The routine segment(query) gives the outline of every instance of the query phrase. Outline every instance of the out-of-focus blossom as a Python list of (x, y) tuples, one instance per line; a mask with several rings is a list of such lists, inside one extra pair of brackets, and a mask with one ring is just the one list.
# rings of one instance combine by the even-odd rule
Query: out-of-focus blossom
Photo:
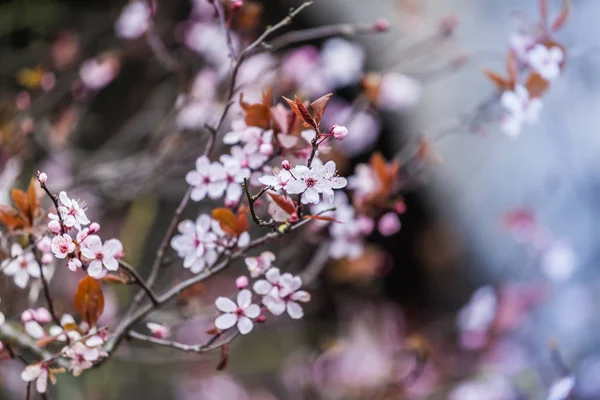
[(363, 49), (360, 45), (341, 38), (332, 38), (325, 42), (321, 51), (321, 64), (324, 71), (323, 73), (329, 85), (334, 88), (342, 87), (352, 85), (357, 83), (362, 75), (365, 58), (365, 54)]
[(479, 348), (485, 344), (487, 333), (496, 316), (498, 301), (497, 295), (493, 287), (489, 286), (485, 286), (476, 290), (467, 304), (461, 310), (458, 315), (457, 323), (461, 331), (461, 344), (468, 349)]
[(473, 380), (464, 382), (460, 384), (452, 390), (448, 398), (450, 400), (480, 400), (484, 399), (489, 400), (514, 400), (518, 399), (517, 394), (506, 378), (499, 376), (493, 376), (485, 380)]
[(379, 107), (385, 110), (392, 111), (398, 111), (415, 105), (420, 101), (422, 90), (421, 84), (416, 80), (405, 75), (397, 73), (386, 73), (380, 80), (378, 94), (376, 100)]
[(125, 6), (115, 24), (115, 29), (117, 36), (127, 39), (134, 39), (139, 37), (145, 33), (148, 29), (151, 16), (151, 11), (145, 1), (134, 1)]
[(21, 172), (22, 162), (16, 157), (10, 157), (6, 162), (2, 171), (0, 175), (0, 204), (9, 204), (10, 200), (9, 194), (15, 180)]
[(252, 304), (252, 293), (246, 289), (239, 292), (237, 296), (237, 304), (230, 299), (225, 297), (221, 297), (217, 298), (215, 303), (219, 311), (223, 312), (215, 321), (215, 326), (221, 330), (226, 330), (236, 325), (240, 333), (244, 335), (250, 332), (253, 328), (253, 324), (252, 319), (257, 318), (260, 314), (260, 308), (257, 304)]
[(18, 243), (14, 243), (11, 247), (11, 257), (3, 261), (1, 265), (5, 275), (13, 276), (15, 284), (16, 285), (21, 288), (26, 288), (30, 278), (40, 278), (40, 266), (37, 262), (33, 253), (31, 250), (24, 251), (22, 247)]
[(185, 220), (179, 223), (178, 228), (180, 234), (173, 237), (171, 241), (171, 245), (178, 254), (178, 256), (184, 259), (183, 267), (190, 269), (194, 273), (199, 273), (208, 265), (210, 265), (216, 261), (218, 254), (215, 250), (215, 243), (217, 236), (212, 231), (212, 220), (210, 216), (203, 214), (196, 219), (195, 223), (190, 220)]
[(253, 257), (245, 257), (245, 263), (249, 271), (252, 278), (256, 278), (262, 275), (268, 271), (272, 264), (275, 259), (275, 255), (269, 251), (263, 251), (259, 256)]
[(564, 59), (564, 52), (560, 47), (556, 46), (549, 48), (541, 44), (536, 44), (527, 54), (529, 65), (543, 78), (548, 81), (554, 81), (560, 74), (560, 65)]
[(524, 64), (528, 62), (528, 54), (535, 44), (536, 40), (534, 37), (527, 34), (520, 33), (516, 33), (511, 35), (510, 40), (510, 46), (519, 61)]
[[(185, 34), (185, 44), (191, 49), (203, 55), (209, 63), (217, 69), (219, 76), (227, 72), (229, 58), (226, 39), (220, 26), (208, 23), (196, 22), (189, 27)], [(232, 32), (231, 36), (234, 49), (237, 49), (239, 40), (236, 35)]]
[(377, 225), (378, 227), (378, 231), (384, 236), (390, 236), (398, 232), (401, 227), (401, 223), (397, 213), (393, 212), (389, 212), (381, 216), (379, 220)]
[(187, 379), (177, 386), (177, 399), (180, 400), (244, 400), (251, 400), (250, 396), (246, 389), (237, 382), (230, 376), (226, 374), (220, 374), (201, 379)]
[(49, 373), (48, 365), (40, 363), (35, 363), (37, 364), (30, 365), (25, 368), (21, 374), (21, 379), (26, 382), (36, 381), (36, 389), (38, 393), (45, 393), (47, 389)]
[(351, 133), (340, 142), (338, 144), (339, 149), (349, 157), (353, 157), (369, 150), (373, 147), (379, 138), (381, 127), (381, 123), (376, 115), (368, 111), (354, 111), (352, 106), (336, 100), (331, 100), (326, 111), (321, 124), (326, 126), (336, 124), (344, 125)]
[(230, 155), (221, 155), (220, 160), (223, 164), (225, 175), (224, 181), (225, 185), (225, 200), (234, 203), (238, 201), (242, 194), (242, 184), (244, 180), (250, 177), (250, 172), (249, 168), (242, 166), (241, 160)]
[(218, 113), (218, 107), (215, 102), (218, 79), (216, 71), (209, 68), (205, 68), (197, 74), (195, 78), (189, 93), (177, 100), (179, 109), (176, 121), (180, 128), (193, 130), (204, 129), (204, 126), (212, 122)]
[(569, 397), (575, 386), (575, 380), (572, 376), (568, 376), (554, 382), (550, 388), (548, 395), (547, 400), (567, 400)]
[(112, 57), (106, 57), (101, 60), (95, 58), (84, 61), (81, 66), (79, 72), (80, 79), (85, 87), (92, 90), (99, 90), (105, 87), (117, 76), (119, 69), (119, 64), (117, 60)]
[(219, 162), (212, 162), (205, 156), (200, 156), (196, 162), (196, 169), (189, 172), (186, 176), (186, 182), (193, 187), (191, 195), (191, 199), (195, 201), (203, 200), (207, 195), (213, 199), (219, 198), (223, 193), (228, 184), (224, 180), (226, 174), (224, 168)]
[(537, 98), (530, 99), (527, 89), (523, 86), (517, 85), (514, 91), (505, 91), (501, 97), (501, 105), (508, 113), (501, 122), (501, 126), (504, 133), (511, 137), (516, 137), (520, 134), (523, 123), (534, 124), (538, 120), (540, 112), (543, 106), (541, 100)]
[(577, 380), (577, 394), (585, 399), (591, 399), (600, 398), (600, 358), (597, 354), (584, 358), (584, 360), (578, 365), (576, 374)]
[(573, 274), (577, 266), (577, 257), (571, 245), (567, 242), (559, 240), (556, 240), (549, 245), (543, 252), (541, 258), (540, 267), (543, 273), (551, 280), (557, 282), (563, 282), (569, 279)]

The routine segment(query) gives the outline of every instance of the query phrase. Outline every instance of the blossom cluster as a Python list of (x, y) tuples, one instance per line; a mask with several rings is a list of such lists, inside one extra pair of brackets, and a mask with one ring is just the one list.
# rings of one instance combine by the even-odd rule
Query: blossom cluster
[[(261, 298), (262, 305), (272, 314), (276, 316), (280, 315), (287, 311), (288, 315), (293, 319), (300, 319), (305, 314), (300, 303), (310, 302), (310, 293), (299, 289), (303, 286), (301, 276), (295, 276), (290, 273), (281, 273), (280, 269), (270, 266), (276, 257), (268, 251), (256, 257), (247, 257), (246, 263), (253, 279), (264, 275), (263, 279), (256, 279), (252, 287), (253, 291)], [(222, 313), (215, 319), (215, 327), (223, 331), (236, 326), (240, 333), (244, 335), (253, 330), (254, 322), (264, 322), (266, 318), (262, 315), (260, 306), (253, 303), (253, 296), (251, 291), (247, 289), (249, 283), (247, 277), (241, 276), (236, 281), (236, 285), (240, 290), (237, 296), (236, 302), (226, 297), (218, 297), (215, 302), (217, 309)]]
[[(69, 198), (65, 191), (61, 191), (58, 197), (61, 204), (58, 208), (57, 213), (49, 213), (49, 219), (48, 228), (54, 235), (51, 241), (51, 251), (57, 259), (68, 259), (67, 266), (72, 272), (82, 268), (92, 277), (99, 278), (103, 276), (109, 271), (117, 271), (119, 267), (119, 259), (124, 255), (122, 243), (117, 239), (111, 239), (104, 241), (96, 234), (100, 228), (98, 223), (90, 221), (85, 212), (86, 208), (85, 203)], [(74, 228), (76, 233), (69, 233)]]

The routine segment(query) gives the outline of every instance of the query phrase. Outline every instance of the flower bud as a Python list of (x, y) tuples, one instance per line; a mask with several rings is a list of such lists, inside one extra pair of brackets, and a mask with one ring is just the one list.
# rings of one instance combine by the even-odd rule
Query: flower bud
[(45, 184), (46, 183), (48, 178), (46, 173), (41, 172), (41, 174), (38, 170), (38, 180), (41, 184)]
[(52, 321), (52, 317), (50, 313), (47, 309), (43, 307), (39, 307), (35, 312), (35, 313), (34, 317), (37, 322), (42, 323), (48, 323)]
[(297, 212), (293, 212), (290, 217), (287, 221), (290, 222), (290, 223), (299, 221), (299, 218)]
[(89, 226), (89, 234), (93, 234), (98, 232), (100, 229), (100, 225), (96, 222), (92, 222)]
[(255, 320), (255, 322), (260, 323), (265, 323), (267, 318), (266, 317), (265, 315), (259, 315)]
[(248, 285), (248, 278), (245, 276), (239, 276), (236, 280), (235, 282), (236, 286), (239, 290), (245, 289)]
[(398, 232), (401, 227), (401, 223), (397, 214), (393, 212), (388, 212), (381, 217), (378, 222), (378, 229), (380, 233), (384, 236), (390, 236)]
[(56, 234), (60, 233), (61, 229), (60, 223), (59, 222), (55, 220), (52, 220), (48, 223), (48, 227), (51, 232), (55, 234)]
[(341, 126), (336, 124), (334, 125), (333, 125), (330, 131), (330, 134), (334, 137), (339, 140), (343, 140), (348, 134), (348, 130), (345, 126)]
[(406, 212), (406, 204), (402, 201), (398, 201), (394, 206), (394, 211), (399, 214), (404, 214), (402, 213)]
[(29, 309), (22, 312), (21, 317), (22, 322), (28, 322), (32, 320), (33, 320), (34, 316), (33, 311)]
[(260, 145), (259, 150), (260, 154), (264, 155), (269, 156), (273, 154), (273, 145), (270, 143), (264, 143)]
[(384, 18), (378, 18), (375, 22), (373, 26), (374, 30), (378, 32), (383, 32), (388, 30), (390, 26), (390, 24), (388, 20)]
[(281, 167), (284, 169), (289, 171), (291, 168), (291, 164), (288, 159), (281, 161)]

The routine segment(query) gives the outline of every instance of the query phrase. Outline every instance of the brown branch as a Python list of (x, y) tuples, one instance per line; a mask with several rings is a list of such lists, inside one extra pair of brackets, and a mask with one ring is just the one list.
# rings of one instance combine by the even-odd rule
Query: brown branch
[(228, 50), (228, 55), (231, 62), (232, 71), (235, 64), (235, 51), (233, 47), (233, 43), (232, 39), (231, 30), (228, 28), (224, 10), (222, 6), (221, 1), (217, 0), (212, 1), (213, 6), (217, 14), (221, 28), (222, 28), (224, 35), (226, 39), (226, 43)]
[(270, 222), (261, 220), (256, 213), (254, 205), (255, 203), (269, 188), (268, 186), (261, 189), (258, 194), (252, 196), (249, 191), (248, 186), (248, 179), (244, 178), (242, 185), (244, 191), (247, 198), (251, 216), (254, 222), (261, 227), (271, 227), (275, 226), (274, 222)]
[(151, 336), (144, 335), (134, 331), (128, 331), (127, 337), (135, 340), (145, 342), (164, 347), (171, 348), (185, 352), (192, 353), (203, 353), (218, 349), (232, 342), (240, 334), (237, 332), (222, 341), (215, 343), (215, 340), (223, 335), (219, 334), (214, 336), (208, 343), (204, 344), (189, 345), (170, 340), (156, 338)]
[(141, 288), (143, 290), (154, 305), (158, 304), (158, 300), (152, 290), (140, 276), (133, 266), (123, 260), (119, 260), (120, 265), (134, 280)]
[(288, 32), (280, 36), (269, 43), (262, 46), (267, 50), (275, 52), (291, 45), (307, 41), (325, 38), (333, 36), (344, 35), (348, 36), (365, 33), (379, 33), (385, 31), (377, 28), (376, 24), (357, 23), (355, 24), (338, 24), (318, 27)]
[[(40, 347), (27, 335), (14, 329), (9, 323), (0, 324), (0, 338), (8, 343), (12, 343), (18, 346), (19, 348), (27, 350), (42, 360), (52, 359), (54, 356), (49, 352)], [(68, 368), (69, 364), (65, 359), (57, 359), (56, 361), (61, 367)]]

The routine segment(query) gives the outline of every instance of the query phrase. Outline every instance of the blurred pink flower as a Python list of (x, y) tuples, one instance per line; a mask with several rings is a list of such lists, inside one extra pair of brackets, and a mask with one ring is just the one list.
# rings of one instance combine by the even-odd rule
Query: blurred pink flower
[(384, 75), (381, 80), (377, 100), (377, 105), (383, 109), (389, 111), (398, 111), (416, 105), (421, 99), (422, 88), (421, 83), (414, 79), (402, 74), (392, 72)]
[(127, 39), (134, 39), (144, 34), (148, 28), (151, 15), (151, 11), (145, 1), (133, 1), (126, 5), (123, 9), (119, 17), (115, 23), (115, 29), (117, 36)]
[(108, 57), (101, 61), (95, 58), (84, 61), (81, 66), (79, 71), (79, 75), (82, 82), (87, 89), (98, 90), (103, 88), (107, 85), (116, 77), (119, 69), (118, 63), (113, 59)]

